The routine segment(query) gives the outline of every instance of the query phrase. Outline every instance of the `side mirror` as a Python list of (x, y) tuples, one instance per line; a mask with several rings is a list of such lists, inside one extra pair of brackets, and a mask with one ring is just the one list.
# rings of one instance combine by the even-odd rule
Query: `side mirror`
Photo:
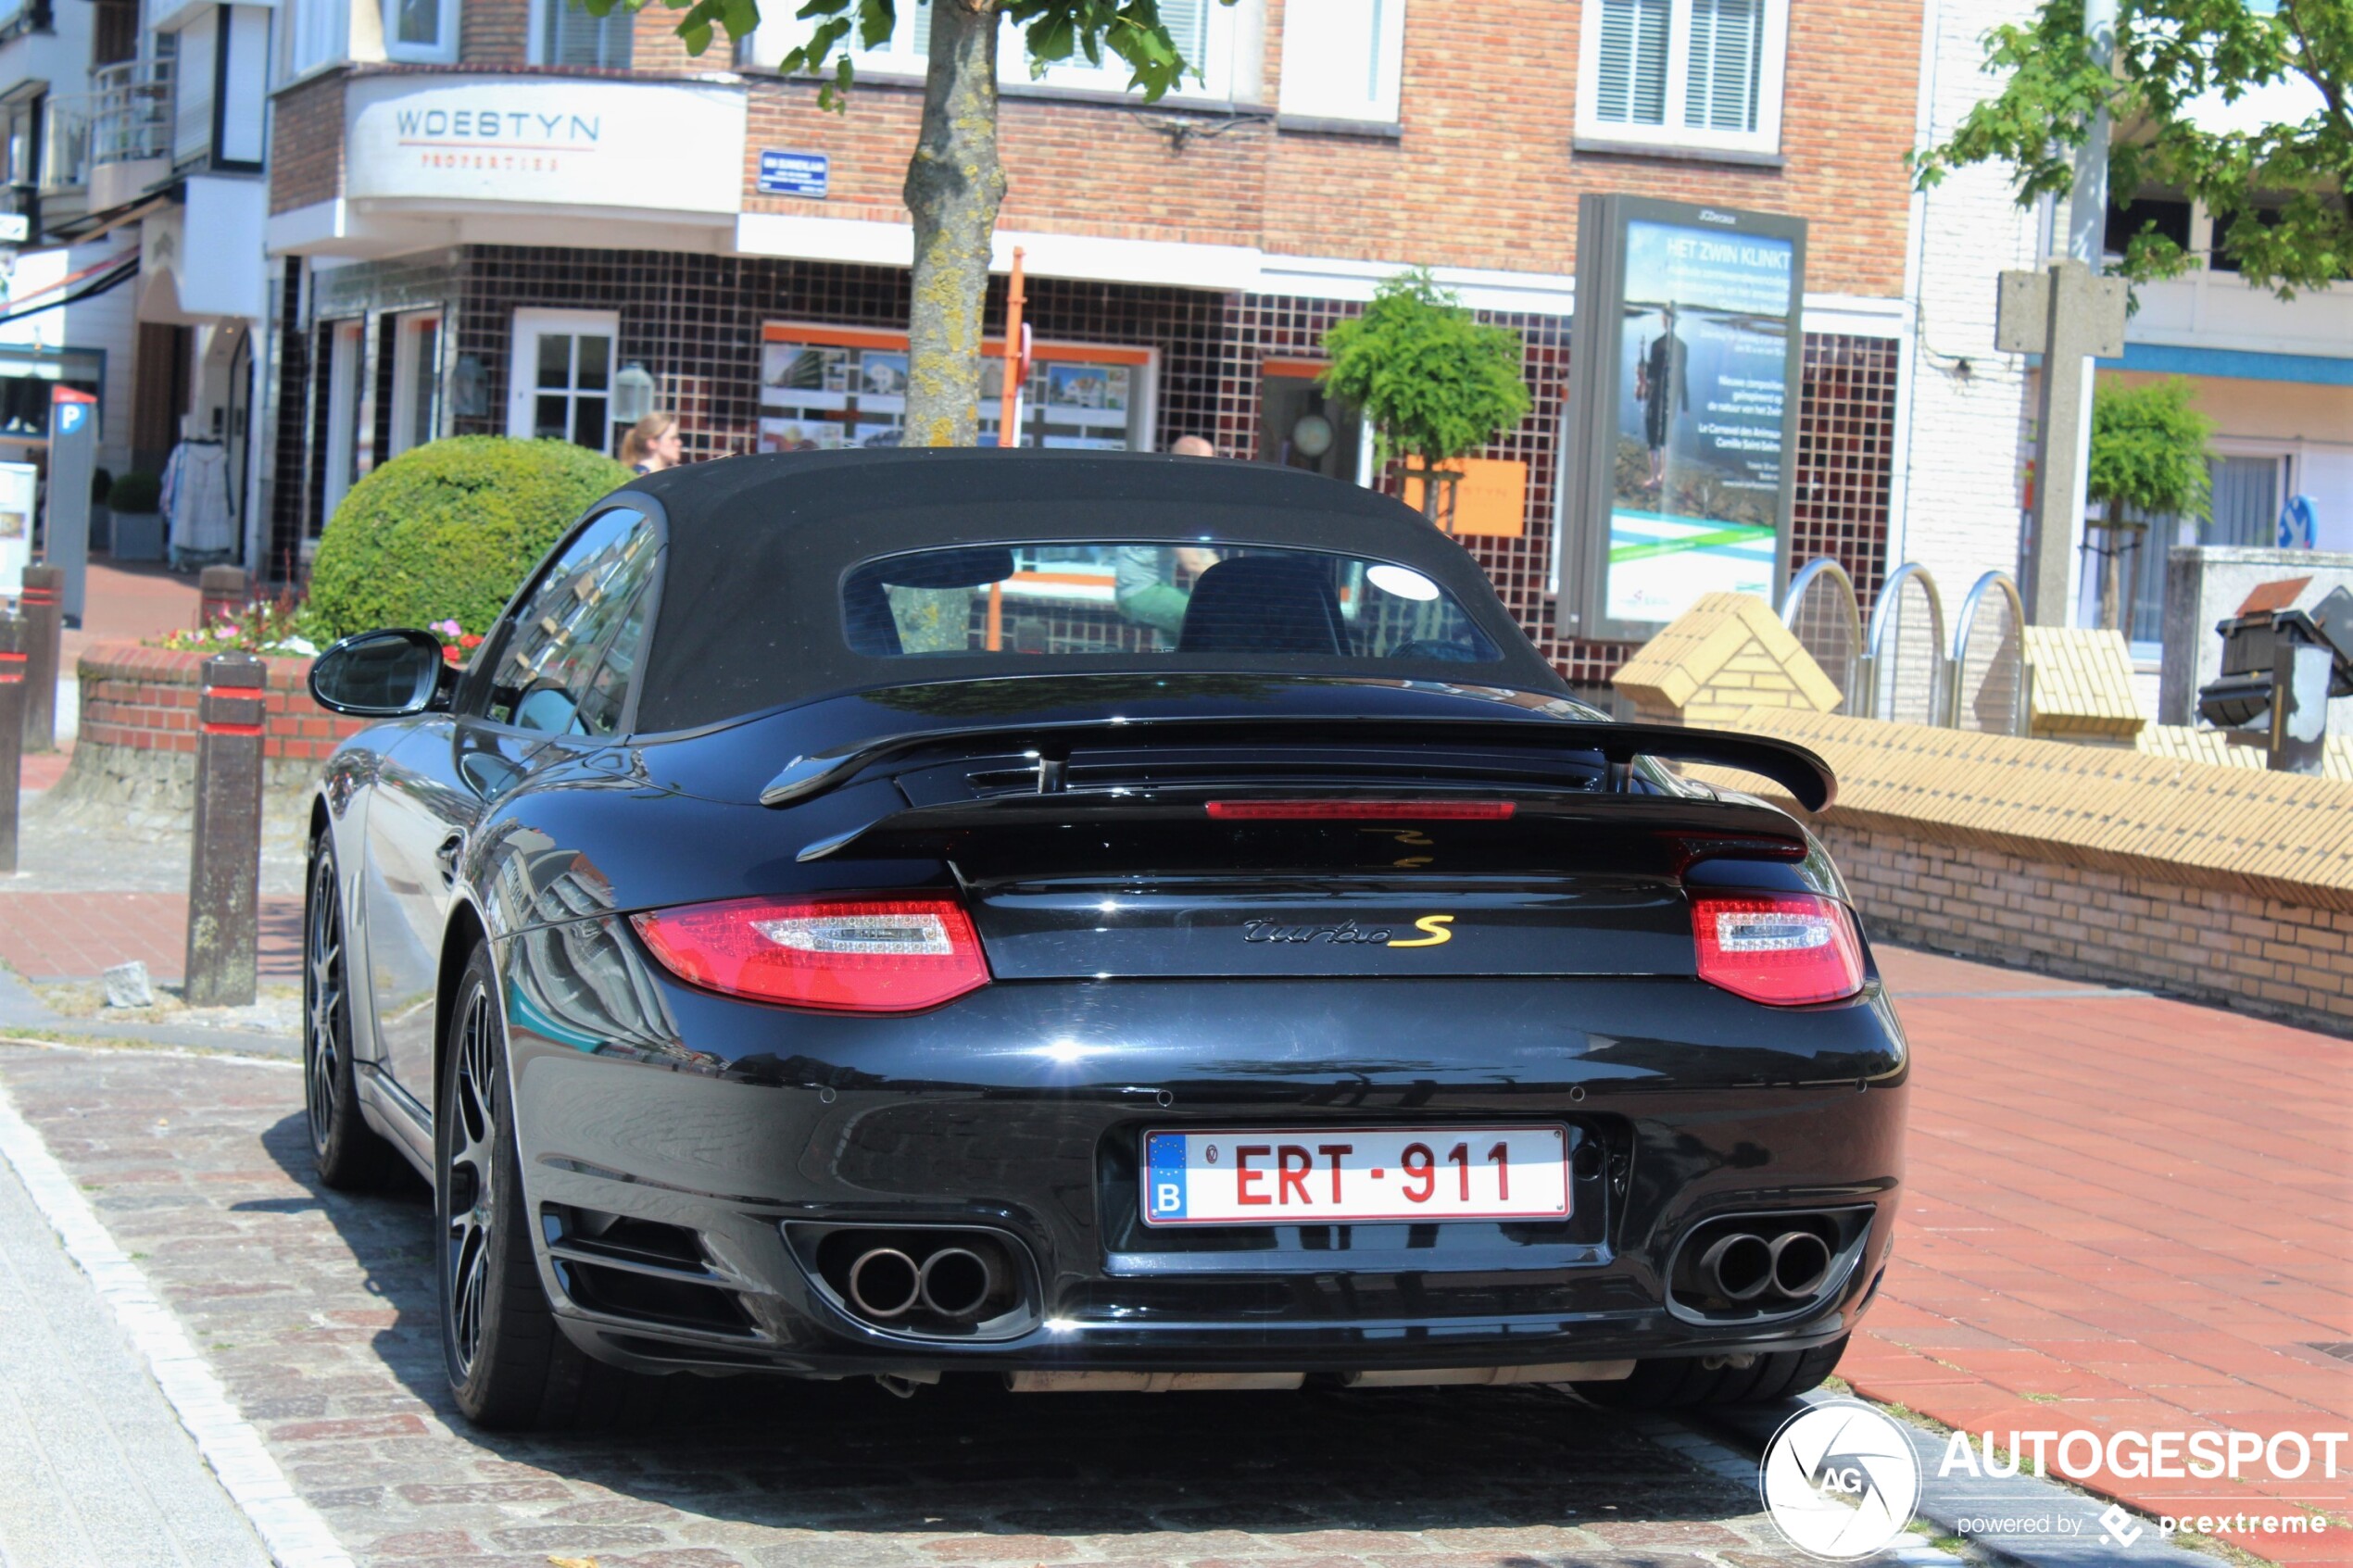
[(402, 629), (371, 631), (343, 638), (315, 658), (308, 678), (309, 695), (321, 706), (338, 713), (367, 718), (402, 717), (447, 707), (459, 671), (445, 659), (440, 640), (428, 631)]

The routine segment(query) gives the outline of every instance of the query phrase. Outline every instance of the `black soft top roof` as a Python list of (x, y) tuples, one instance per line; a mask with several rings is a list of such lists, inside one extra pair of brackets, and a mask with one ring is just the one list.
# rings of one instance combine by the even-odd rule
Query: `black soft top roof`
[[(841, 631), (840, 580), (855, 565), (879, 556), (960, 544), (1212, 540), (1338, 551), (1409, 566), (1447, 587), (1503, 654), (1496, 663), (1187, 655), (1185, 669), (1288, 670), (1461, 681), (1561, 691), (1564, 684), (1502, 608), (1482, 571), (1461, 548), (1392, 497), (1285, 467), (1227, 459), (1140, 454), (962, 448), (812, 452), (737, 458), (642, 476), (615, 495), (650, 497), (665, 515), (669, 542), (663, 594), (638, 697), (638, 728), (651, 732), (696, 727), (842, 691), (879, 685), (1026, 672), (1030, 663), (1014, 654), (927, 655), (919, 664), (853, 653)], [(1167, 654), (1056, 659), (1055, 671), (1170, 669)]]

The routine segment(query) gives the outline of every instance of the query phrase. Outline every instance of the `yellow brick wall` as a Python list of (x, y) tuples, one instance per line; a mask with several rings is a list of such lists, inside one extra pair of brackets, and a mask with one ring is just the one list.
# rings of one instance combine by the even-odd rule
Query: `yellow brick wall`
[(1743, 595), (1715, 593), (1703, 596), (1691, 609), (1655, 636), (1612, 679), (1646, 721), (1722, 725), (1755, 706), (1828, 712), (1843, 700), (1838, 689), (1760, 597)]
[[(1831, 849), (1873, 935), (1929, 946), (2032, 970), (2176, 992), (2353, 1035), (2353, 778), (2299, 776), (2123, 749), (1887, 723), (1828, 714), (1750, 709), (1732, 726), (1798, 742), (1824, 757), (1840, 779), (1837, 801), (1811, 822)], [(1697, 769), (1702, 777), (1770, 797), (1776, 792), (1750, 775)]]
[(2120, 630), (2029, 626), (2023, 628), (2025, 654), (2032, 670), (2032, 734), (2128, 744), (2146, 722), (2133, 696), (2130, 649)]

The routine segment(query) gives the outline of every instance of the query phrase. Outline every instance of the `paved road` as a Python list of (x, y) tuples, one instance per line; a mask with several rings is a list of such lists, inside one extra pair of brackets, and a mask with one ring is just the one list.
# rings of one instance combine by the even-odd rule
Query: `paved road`
[(729, 1385), (653, 1432), (579, 1439), (496, 1437), (465, 1429), (444, 1394), (428, 1267), (430, 1207), (421, 1187), (353, 1200), (311, 1185), (294, 1071), (231, 1060), (0, 1047), (0, 1085), (156, 1287), (297, 1494), (362, 1563), (546, 1566), (550, 1555), (664, 1568), (862, 1568), (892, 1564), (1271, 1562), (1289, 1567), (1713, 1563), (1740, 1568), (1806, 1562), (1778, 1540), (1738, 1463), (1720, 1471), (1549, 1389), (1220, 1396), (1018, 1398), (991, 1391), (931, 1391), (901, 1402), (863, 1383), (833, 1386)]

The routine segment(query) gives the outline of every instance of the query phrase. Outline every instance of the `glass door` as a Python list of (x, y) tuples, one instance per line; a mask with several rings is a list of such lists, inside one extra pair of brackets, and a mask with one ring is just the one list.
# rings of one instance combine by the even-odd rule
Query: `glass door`
[(610, 405), (619, 317), (614, 312), (515, 311), (508, 433), (516, 437), (565, 440), (608, 454), (613, 449)]

